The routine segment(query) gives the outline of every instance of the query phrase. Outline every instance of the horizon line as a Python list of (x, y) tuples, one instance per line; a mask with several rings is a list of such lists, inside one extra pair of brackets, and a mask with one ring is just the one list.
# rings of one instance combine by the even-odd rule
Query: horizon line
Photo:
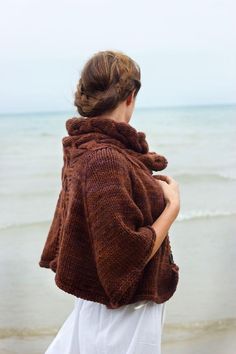
[[(168, 109), (189, 108), (200, 108), (215, 107), (220, 106), (218, 107), (227, 106), (236, 106), (236, 102), (234, 103), (223, 103), (195, 104), (190, 104), (172, 105), (152, 106), (137, 106), (136, 105), (135, 110), (143, 110), (162, 109)], [(44, 110), (40, 111), (36, 110), (35, 111), (31, 111), (13, 112), (15, 111), (9, 112), (0, 112), (0, 116), (7, 115), (21, 115), (28, 114), (26, 115), (33, 114), (41, 114), (64, 113), (68, 113), (71, 111), (68, 109), (64, 109), (62, 110)], [(75, 112), (76, 115), (79, 112)]]

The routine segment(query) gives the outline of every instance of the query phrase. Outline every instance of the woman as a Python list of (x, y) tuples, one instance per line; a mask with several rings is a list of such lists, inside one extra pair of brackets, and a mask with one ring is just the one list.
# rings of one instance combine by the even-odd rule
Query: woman
[(161, 354), (161, 334), (164, 321), (165, 303), (175, 292), (179, 276), (179, 267), (174, 262), (169, 240), (168, 230), (178, 215), (180, 208), (179, 188), (177, 182), (169, 176), (154, 175), (153, 171), (163, 170), (167, 165), (167, 159), (158, 153), (150, 152), (144, 131), (139, 132), (129, 124), (134, 108), (137, 94), (141, 86), (140, 79), (140, 69), (136, 62), (122, 52), (114, 51), (100, 51), (92, 56), (84, 66), (75, 95), (75, 104), (81, 117), (67, 119), (66, 126), (69, 135), (63, 138), (64, 160), (62, 171), (62, 187), (58, 199), (54, 216), (41, 257), (39, 265), (54, 270), (56, 285), (62, 290), (75, 296), (75, 304), (73, 310), (44, 354), (93, 354), (97, 353), (130, 354)]

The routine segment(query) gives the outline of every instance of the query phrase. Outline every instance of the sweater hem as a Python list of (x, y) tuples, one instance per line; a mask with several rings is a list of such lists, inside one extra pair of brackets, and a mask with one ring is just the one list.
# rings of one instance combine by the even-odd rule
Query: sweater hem
[(53, 266), (52, 263), (54, 261), (44, 261), (42, 260), (38, 263), (40, 267), (50, 269), (55, 273), (56, 273), (56, 266)]
[(82, 298), (86, 300), (96, 302), (101, 303), (105, 305), (109, 303), (107, 300), (107, 298), (100, 294), (94, 294), (94, 291), (91, 290), (91, 293), (87, 288), (86, 290), (78, 289), (73, 289), (68, 285), (67, 284), (62, 282), (55, 276), (55, 282), (58, 287), (59, 288), (63, 291), (76, 297)]
[(152, 301), (156, 303), (156, 304), (160, 304), (165, 302), (167, 301), (172, 297), (176, 290), (176, 288), (174, 289), (169, 293), (160, 297), (160, 296), (157, 295), (144, 293), (145, 294), (138, 294), (133, 297), (129, 302), (125, 303), (116, 303), (115, 305), (110, 301), (107, 298), (100, 294), (94, 294), (94, 291), (85, 290), (79, 289), (71, 289), (71, 287), (64, 283), (62, 283), (55, 275), (55, 282), (58, 287), (59, 288), (63, 291), (67, 293), (76, 297), (81, 298), (88, 301), (91, 301), (105, 305), (108, 309), (114, 309), (131, 304), (144, 300)]

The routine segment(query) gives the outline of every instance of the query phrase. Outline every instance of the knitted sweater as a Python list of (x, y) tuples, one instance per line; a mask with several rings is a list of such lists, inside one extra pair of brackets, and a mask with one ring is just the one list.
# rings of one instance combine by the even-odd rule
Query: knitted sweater
[(168, 300), (175, 292), (179, 277), (179, 266), (174, 262), (168, 234), (153, 257), (147, 262), (153, 248), (156, 237), (155, 229), (150, 225), (158, 218), (165, 208), (165, 202), (163, 192), (158, 180), (158, 175), (154, 175), (153, 171), (163, 170), (167, 165), (167, 158), (155, 152), (150, 152), (144, 131), (139, 132), (129, 124), (101, 117), (86, 118), (80, 117), (67, 119), (66, 124), (68, 136), (63, 137), (62, 141), (64, 162), (61, 174), (62, 183), (53, 218), (39, 262), (40, 267), (50, 268), (55, 274), (55, 283), (62, 290), (81, 298), (105, 304), (109, 308), (117, 308), (123, 305), (142, 300), (151, 300), (157, 303), (162, 303)]

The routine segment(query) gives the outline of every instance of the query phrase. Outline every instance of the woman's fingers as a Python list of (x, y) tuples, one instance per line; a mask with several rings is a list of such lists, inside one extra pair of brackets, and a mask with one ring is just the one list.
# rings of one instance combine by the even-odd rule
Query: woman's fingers
[(175, 179), (170, 176), (166, 175), (155, 175), (155, 178), (161, 181), (163, 181), (170, 185), (170, 184), (174, 185), (178, 185), (178, 183)]
[(155, 175), (155, 178), (159, 180), (164, 181), (169, 184), (171, 182), (171, 178), (169, 176), (165, 175)]

